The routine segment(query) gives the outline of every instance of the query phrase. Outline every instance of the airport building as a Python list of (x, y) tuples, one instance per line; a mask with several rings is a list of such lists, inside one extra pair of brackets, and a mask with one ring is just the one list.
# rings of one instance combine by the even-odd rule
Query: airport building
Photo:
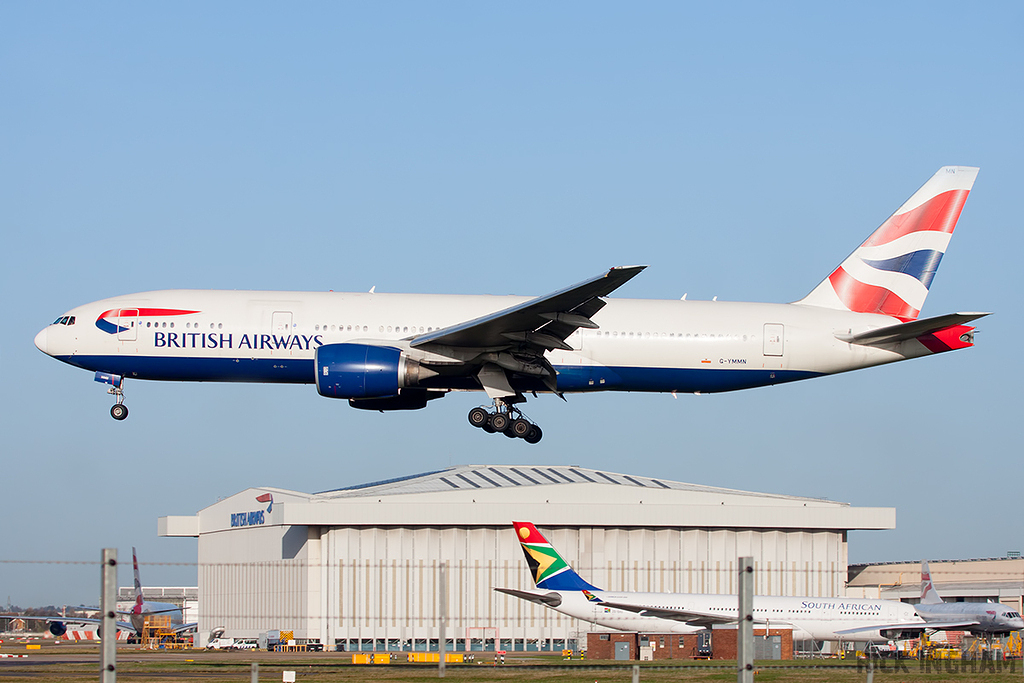
[(737, 556), (754, 556), (758, 595), (844, 596), (847, 587), (847, 531), (895, 528), (895, 509), (857, 507), (829, 500), (726, 489), (570, 466), (463, 466), (318, 493), (305, 493), (274, 488), (253, 488), (219, 501), (193, 515), (160, 517), (159, 535), (198, 538), (199, 644), (204, 644), (212, 629), (223, 628), (228, 636), (255, 638), (266, 631), (291, 630), (295, 637), (350, 650), (436, 650), (441, 628), (439, 594), (447, 588), (447, 647), (457, 649), (558, 650), (582, 641), (594, 627), (535, 604), (493, 591), (494, 587), (533, 589), (529, 570), (510, 523), (514, 520), (533, 521), (568, 562), (591, 584), (610, 590), (735, 593)]
[[(1007, 557), (997, 558), (954, 560), (929, 560), (929, 568), (934, 587), (945, 602), (1000, 602), (1024, 614), (1024, 561), (1018, 552), (1010, 552)], [(921, 563), (916, 561), (860, 564), (850, 566), (847, 595), (851, 597), (881, 598), (916, 603), (921, 599)]]

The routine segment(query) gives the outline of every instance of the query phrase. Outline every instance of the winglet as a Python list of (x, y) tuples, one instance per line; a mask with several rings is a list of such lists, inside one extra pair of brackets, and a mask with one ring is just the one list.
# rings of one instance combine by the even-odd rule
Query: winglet
[(531, 522), (513, 522), (513, 525), (531, 571), (536, 587), (541, 589), (578, 591), (583, 590), (600, 590), (580, 577), (558, 553)]

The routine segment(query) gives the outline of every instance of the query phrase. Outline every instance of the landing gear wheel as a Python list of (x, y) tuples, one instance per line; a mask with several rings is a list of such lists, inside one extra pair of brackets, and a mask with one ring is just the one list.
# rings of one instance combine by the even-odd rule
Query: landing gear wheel
[(490, 416), (486, 410), (480, 407), (476, 407), (469, 411), (468, 418), (471, 425), (478, 428), (484, 427), (487, 423)]
[(116, 420), (121, 421), (127, 418), (129, 412), (127, 407), (123, 404), (118, 403), (112, 406), (110, 410), (111, 417)]
[(531, 429), (533, 426), (530, 422), (523, 418), (519, 418), (512, 421), (508, 431), (512, 433), (515, 437), (524, 438), (529, 434)]
[(490, 434), (495, 433), (496, 430), (492, 427), (489, 421), (482, 426), (482, 430)]
[(536, 444), (542, 439), (543, 433), (540, 427), (536, 425), (531, 425), (531, 428), (527, 435), (523, 437), (525, 441), (531, 444)]
[(502, 433), (507, 437), (511, 439), (514, 439), (518, 437), (512, 432), (511, 428), (506, 428)]
[(492, 415), (489, 422), (490, 427), (496, 432), (503, 432), (507, 427), (509, 423), (509, 418), (503, 413), (499, 412)]

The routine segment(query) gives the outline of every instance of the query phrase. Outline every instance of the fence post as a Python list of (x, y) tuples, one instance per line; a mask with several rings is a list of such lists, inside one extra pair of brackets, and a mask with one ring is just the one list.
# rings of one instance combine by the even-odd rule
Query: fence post
[(446, 638), (447, 604), (448, 600), (447, 593), (447, 561), (440, 564), (439, 587), (439, 659), (438, 678), (444, 678), (446, 670)]
[(753, 600), (754, 590), (753, 557), (739, 557), (739, 578), (737, 647), (738, 683), (753, 683), (754, 640), (753, 635)]
[(100, 663), (100, 677), (101, 683), (116, 683), (116, 661), (117, 627), (116, 602), (117, 592), (117, 548), (103, 548), (102, 553), (101, 584), (100, 606), (102, 613)]
[(251, 665), (251, 683), (259, 683), (259, 664), (254, 661)]

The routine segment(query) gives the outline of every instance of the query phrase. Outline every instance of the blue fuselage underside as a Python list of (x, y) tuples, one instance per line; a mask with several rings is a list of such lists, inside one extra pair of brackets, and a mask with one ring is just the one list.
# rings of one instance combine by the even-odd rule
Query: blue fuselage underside
[[(558, 391), (573, 392), (599, 391), (674, 392), (696, 392), (709, 393), (731, 391), (783, 383), (821, 376), (818, 372), (775, 369), (620, 367), (592, 366), (556, 366)], [(170, 381), (313, 384), (315, 368), (313, 359), (189, 358), (179, 358), (144, 356), (75, 356), (57, 356), (60, 361), (85, 369), (121, 375), (127, 378)], [(479, 390), (481, 386), (473, 376), (434, 378), (422, 384), (424, 388)], [(512, 386), (521, 391), (550, 391), (536, 378), (516, 375), (511, 378)]]

